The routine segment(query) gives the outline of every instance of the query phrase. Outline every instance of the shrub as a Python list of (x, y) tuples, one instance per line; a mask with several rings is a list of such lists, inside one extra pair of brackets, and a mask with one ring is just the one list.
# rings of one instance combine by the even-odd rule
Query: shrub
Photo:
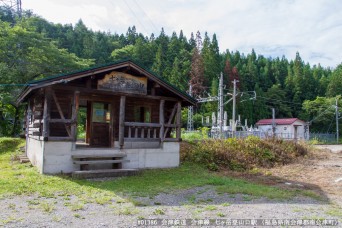
[(2, 153), (15, 151), (16, 147), (23, 142), (23, 140), (18, 138), (9, 138), (3, 137), (5, 138), (0, 138), (0, 154)]
[(181, 150), (181, 161), (183, 162), (188, 161), (200, 164), (204, 164), (208, 169), (215, 171), (221, 168), (239, 171), (248, 170), (259, 167), (272, 167), (281, 164), (281, 165), (289, 163), (298, 157), (306, 155), (308, 152), (307, 148), (302, 144), (291, 141), (286, 141), (279, 139), (261, 139), (253, 136), (245, 139), (241, 139), (231, 138), (223, 140), (215, 140), (211, 139), (188, 143), (186, 142), (182, 143)]

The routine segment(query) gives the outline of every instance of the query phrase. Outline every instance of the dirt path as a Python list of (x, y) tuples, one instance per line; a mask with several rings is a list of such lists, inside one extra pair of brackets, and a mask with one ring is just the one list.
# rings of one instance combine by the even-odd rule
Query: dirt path
[(275, 168), (269, 171), (274, 175), (278, 177), (283, 178), (291, 182), (299, 184), (298, 186), (302, 185), (303, 188), (311, 189), (317, 191), (324, 196), (333, 203), (338, 205), (342, 208), (342, 145), (321, 145), (315, 147), (320, 149), (323, 151), (317, 151), (313, 159), (306, 159), (301, 162), (278, 168)]
[[(241, 219), (263, 219), (271, 222), (276, 219), (282, 219), (282, 221), (296, 221), (300, 227), (305, 221), (309, 224), (326, 219), (339, 219), (339, 224), (334, 227), (341, 227), (342, 217), (342, 180), (338, 181), (342, 176), (342, 146), (337, 147), (333, 146), (334, 153), (328, 150), (318, 151), (311, 157), (290, 165), (265, 170), (261, 170), (265, 174), (242, 176), (251, 180), (285, 188), (308, 189), (318, 192), (325, 200), (321, 201), (306, 197), (298, 197), (288, 201), (272, 200), (264, 198), (254, 198), (247, 195), (235, 194), (221, 194), (216, 191), (214, 186), (204, 186), (172, 193), (162, 193), (154, 197), (143, 197), (124, 196), (113, 198), (109, 203), (103, 204), (84, 202), (75, 196), (65, 197), (57, 196), (53, 198), (43, 198), (35, 196), (17, 196), (0, 200), (0, 226), (11, 227), (137, 227), (137, 220), (147, 219), (164, 219), (164, 221), (186, 220), (186, 225), (181, 227), (200, 227), (192, 222), (198, 222), (204, 219), (212, 219), (212, 225), (217, 218), (226, 221)], [(272, 225), (280, 228), (280, 224)], [(160, 220), (158, 224), (162, 225)]]
[(255, 174), (244, 174), (228, 171), (227, 175), (233, 175), (233, 176), (245, 178), (251, 181), (285, 188), (296, 189), (312, 190), (318, 193), (327, 201), (340, 207), (342, 207), (342, 145), (320, 145), (318, 146), (314, 146), (317, 150), (313, 152), (310, 156), (291, 164), (269, 169), (261, 169), (259, 173)]

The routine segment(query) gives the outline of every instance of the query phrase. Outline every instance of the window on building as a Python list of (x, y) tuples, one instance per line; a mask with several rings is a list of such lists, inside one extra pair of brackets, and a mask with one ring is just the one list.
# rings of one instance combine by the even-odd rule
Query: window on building
[(110, 111), (111, 107), (110, 104), (102, 103), (95, 103), (94, 101), (93, 106), (92, 121), (95, 122), (109, 123), (110, 121)]
[(151, 108), (147, 106), (136, 106), (134, 110), (134, 118), (135, 122), (139, 122), (150, 123), (151, 121)]

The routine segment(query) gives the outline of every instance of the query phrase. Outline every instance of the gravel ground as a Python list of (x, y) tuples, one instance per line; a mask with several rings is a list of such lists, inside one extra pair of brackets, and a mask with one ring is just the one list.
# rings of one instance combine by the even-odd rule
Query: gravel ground
[[(205, 219), (281, 219), (313, 221), (321, 219), (340, 219), (340, 223), (334, 227), (342, 227), (341, 191), (342, 182), (334, 182), (335, 179), (342, 175), (341, 168), (341, 152), (337, 151), (333, 156), (327, 156), (327, 159), (319, 159), (306, 164), (295, 165), (282, 168), (288, 170), (293, 168), (296, 175), (287, 172), (278, 172), (275, 168), (272, 172), (282, 178), (286, 176), (286, 180), (282, 179), (284, 185), (299, 183), (298, 188), (308, 185), (313, 185), (320, 189), (327, 197), (328, 201), (317, 201), (311, 198), (298, 197), (289, 201), (273, 200), (265, 198), (255, 198), (247, 195), (235, 194), (218, 194), (213, 186), (204, 186), (172, 193), (162, 193), (154, 197), (117, 196), (108, 203), (102, 204), (91, 202), (72, 196), (67, 197), (59, 196), (52, 198), (40, 198), (36, 196), (17, 196), (10, 198), (0, 199), (0, 226), (11, 227), (138, 227), (138, 221), (145, 219), (164, 219), (168, 222), (172, 219), (192, 219), (198, 222)], [(193, 221), (188, 220), (187, 225), (182, 227), (191, 227)], [(309, 168), (318, 172), (309, 174)], [(329, 181), (322, 181), (322, 176)]]
[(160, 194), (151, 199), (149, 198), (134, 198), (135, 205), (128, 201), (124, 200), (125, 197), (114, 199), (108, 204), (102, 205), (94, 203), (86, 203), (79, 210), (71, 206), (80, 204), (79, 199), (71, 198), (69, 201), (62, 197), (50, 198), (38, 198), (34, 196), (24, 197), (16, 197), (1, 200), (0, 203), (2, 210), (0, 218), (5, 227), (119, 227), (136, 227), (138, 219), (153, 219), (157, 218), (164, 219), (243, 219), (335, 219), (339, 217), (332, 215), (338, 208), (331, 204), (327, 204), (307, 198), (303, 197), (284, 202), (284, 201), (271, 200), (264, 198), (254, 198), (249, 196), (237, 194), (238, 195), (218, 194), (212, 186), (205, 186), (182, 191), (172, 194)]

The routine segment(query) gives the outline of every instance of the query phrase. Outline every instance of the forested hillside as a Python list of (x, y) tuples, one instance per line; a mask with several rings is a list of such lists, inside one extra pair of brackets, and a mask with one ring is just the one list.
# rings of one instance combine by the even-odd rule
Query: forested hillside
[[(83, 68), (129, 58), (139, 63), (183, 90), (187, 91), (191, 80), (201, 82), (195, 93), (203, 97), (217, 95), (219, 73), (224, 72), (225, 93), (232, 91), (232, 82), (234, 78), (239, 80), (238, 87), (239, 91), (256, 91), (256, 100), (249, 100), (246, 94), (238, 100), (237, 113), (251, 124), (262, 118), (270, 118), (272, 106), (276, 111), (276, 117), (298, 117), (308, 121), (314, 120), (310, 129), (318, 131), (335, 131), (334, 114), (335, 97), (342, 95), (342, 64), (333, 69), (308, 64), (301, 58), (299, 53), (293, 53), (294, 60), (289, 60), (292, 56), (271, 58), (258, 54), (253, 50), (249, 53), (245, 54), (238, 51), (219, 50), (219, 42), (214, 34), (196, 32), (196, 27), (190, 37), (186, 37), (182, 31), (173, 32), (170, 36), (162, 27), (160, 34), (151, 34), (148, 38), (139, 32), (135, 26), (129, 27), (126, 34), (121, 34), (98, 31), (92, 31), (80, 19), (74, 26), (70, 24), (64, 25), (51, 23), (31, 12), (25, 12), (19, 20), (13, 12), (0, 9), (0, 120), (1, 128), (0, 135), (9, 135), (17, 133), (20, 127), (13, 127), (13, 123), (19, 118), (21, 109), (14, 104), (15, 97), (26, 82), (58, 73), (63, 73)], [(212, 112), (217, 110), (217, 102), (198, 105), (195, 117), (197, 127), (202, 115), (209, 116)], [(225, 110), (231, 113), (231, 103), (225, 105)]]

